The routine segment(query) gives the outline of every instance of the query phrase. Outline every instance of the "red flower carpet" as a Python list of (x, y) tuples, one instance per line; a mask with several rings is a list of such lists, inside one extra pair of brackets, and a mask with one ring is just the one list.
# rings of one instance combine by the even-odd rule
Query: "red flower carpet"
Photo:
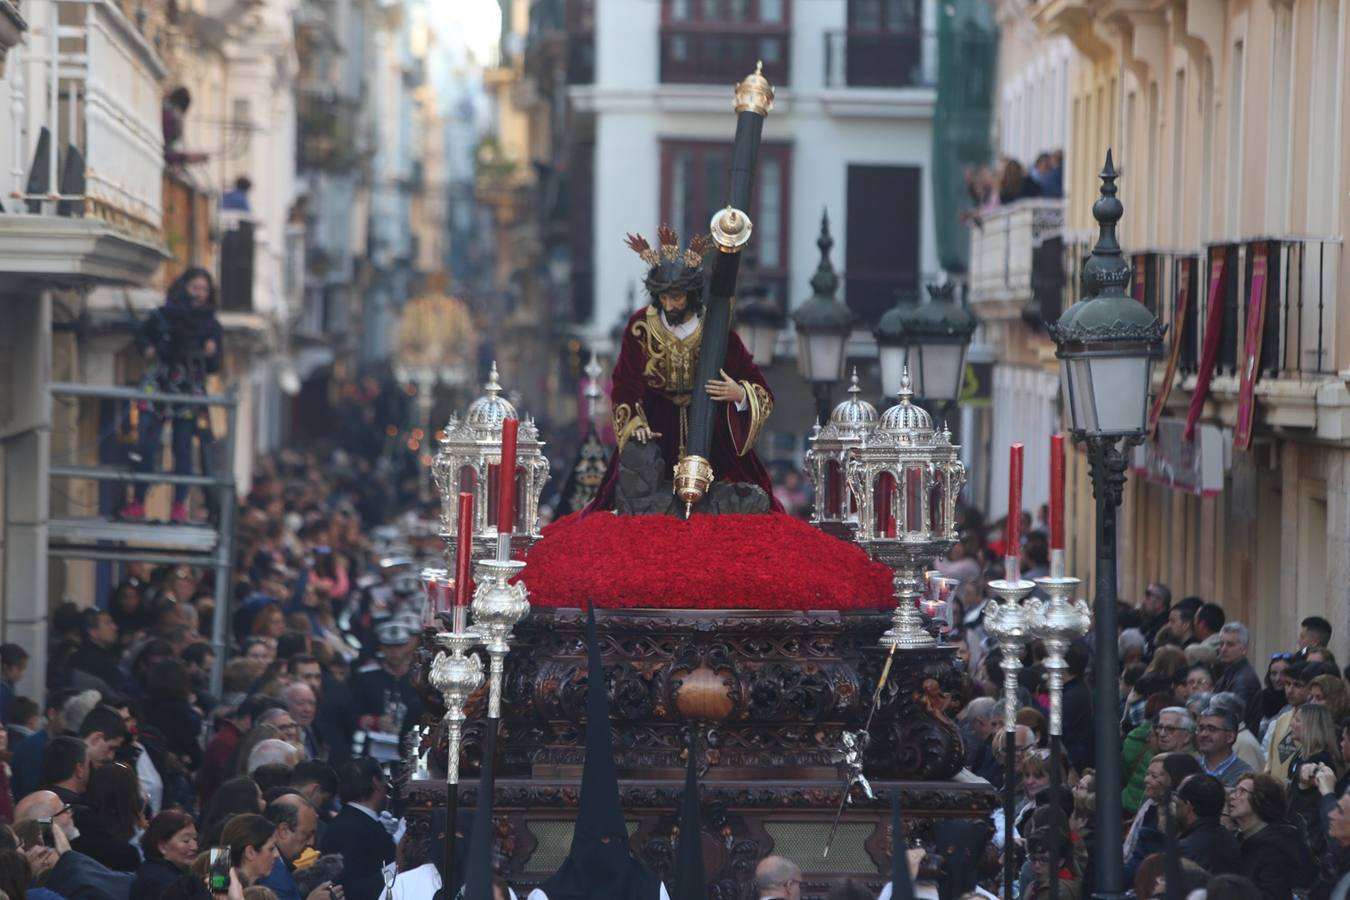
[(521, 578), (528, 588), (530, 603), (541, 607), (585, 608), (588, 600), (600, 608), (770, 609), (813, 610), (890, 609), (894, 606), (890, 569), (871, 560), (862, 549), (823, 533), (802, 521), (783, 514), (699, 516), (687, 521), (664, 515), (622, 516), (600, 511), (582, 518), (576, 513), (546, 527), (540, 540), (529, 552)]

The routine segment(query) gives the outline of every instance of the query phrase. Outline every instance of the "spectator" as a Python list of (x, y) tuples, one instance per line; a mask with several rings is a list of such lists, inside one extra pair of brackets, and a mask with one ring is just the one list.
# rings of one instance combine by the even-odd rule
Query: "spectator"
[(146, 826), (143, 799), (135, 770), (125, 763), (114, 763), (95, 767), (90, 774), (84, 805), (75, 809), (74, 818), (80, 835), (71, 842), (73, 848), (115, 871), (136, 873), (142, 863), (140, 854), (132, 845), (133, 837)]
[(215, 793), (209, 806), (201, 821), (201, 846), (219, 846), (221, 833), (227, 820), (236, 815), (246, 813), (261, 813), (264, 808), (262, 795), (256, 783), (248, 776), (239, 776), (223, 783)]
[(88, 745), (80, 739), (67, 736), (61, 736), (51, 740), (44, 752), (42, 766), (42, 783), (66, 805), (77, 806), (84, 804), (84, 794), (88, 784), (91, 768)]
[(1184, 671), (1184, 679), (1180, 683), (1180, 688), (1172, 692), (1177, 700), (1184, 703), (1191, 695), (1198, 693), (1214, 693), (1214, 681), (1212, 671), (1207, 665), (1197, 664), (1191, 666)]
[(1138, 663), (1141, 663), (1147, 654), (1147, 640), (1142, 632), (1135, 628), (1123, 629), (1118, 639), (1118, 654), (1122, 668)]
[[(1019, 846), (1023, 843), (1030, 819), (1036, 808), (1035, 798), (1050, 785), (1049, 756), (1047, 751), (1033, 749), (1018, 761), (1017, 770), (1019, 780), (1015, 804), (1012, 834), (1012, 845)], [(1003, 816), (1003, 808), (994, 808), (991, 817), (994, 828), (992, 844), (1002, 851), (1009, 842)]]
[(1296, 749), (1290, 730), (1294, 712), (1306, 703), (1310, 693), (1310, 681), (1328, 671), (1325, 665), (1296, 660), (1285, 675), (1285, 689), (1287, 706), (1271, 723), (1266, 731), (1263, 745), (1267, 758), (1267, 772), (1283, 783), (1288, 779), (1288, 768)]
[(1227, 815), (1238, 830), (1243, 874), (1254, 883), (1265, 900), (1292, 900), (1295, 883), (1302, 873), (1306, 873), (1311, 857), (1307, 847), (1301, 842), (1296, 828), (1286, 821), (1286, 794), (1282, 784), (1268, 774), (1246, 773), (1228, 796), (1225, 809)]
[(1158, 632), (1167, 625), (1171, 606), (1171, 591), (1165, 584), (1154, 582), (1147, 586), (1140, 609), (1145, 620), (1140, 630), (1151, 648)]
[(1195, 635), (1203, 645), (1211, 647), (1217, 652), (1220, 639), (1220, 631), (1226, 622), (1226, 616), (1222, 607), (1218, 604), (1206, 601), (1195, 613), (1193, 624), (1193, 631)]
[(1220, 822), (1226, 800), (1225, 786), (1215, 777), (1205, 774), (1195, 774), (1184, 778), (1174, 793), (1181, 854), (1214, 875), (1237, 873), (1240, 868), (1240, 857), (1236, 839)]
[(196, 827), (191, 816), (180, 810), (165, 810), (151, 820), (140, 840), (145, 860), (138, 869), (130, 894), (130, 900), (159, 900), (173, 882), (185, 875), (197, 856), (198, 848)]
[(9, 731), (0, 727), (0, 823), (12, 821), (13, 817), (14, 798), (10, 784), (10, 771), (7, 763), (8, 757)]
[[(1143, 783), (1149, 763), (1158, 751), (1159, 734), (1154, 730), (1162, 711), (1169, 708), (1171, 697), (1164, 693), (1156, 693), (1149, 696), (1144, 710), (1148, 717), (1126, 735), (1122, 748), (1122, 768), (1123, 776), (1122, 807), (1125, 812), (1132, 814), (1138, 810), (1143, 797)], [(1173, 722), (1180, 721), (1174, 718), (1168, 720)]]
[(1254, 771), (1264, 771), (1268, 763), (1260, 742), (1241, 719), (1245, 709), (1245, 705), (1241, 698), (1230, 692), (1217, 692), (1209, 696), (1208, 702), (1199, 710), (1203, 712), (1207, 707), (1217, 707), (1228, 711), (1237, 721), (1238, 731), (1234, 749), (1240, 759)]
[(243, 813), (229, 819), (221, 834), (222, 844), (230, 849), (231, 862), (242, 884), (247, 887), (267, 876), (272, 870), (278, 856), (275, 825), (261, 814)]
[(116, 872), (70, 847), (70, 840), (78, 836), (70, 811), (59, 797), (51, 791), (40, 790), (24, 798), (16, 809), (16, 832), (27, 847), (41, 847), (42, 841), (36, 818), (52, 818), (51, 834), (57, 859), (47, 876), (45, 887), (61, 897), (73, 900), (127, 900), (134, 877), (130, 873)]
[(296, 765), (292, 773), (291, 786), (314, 807), (319, 817), (320, 830), (327, 824), (331, 805), (339, 790), (339, 781), (336, 773), (328, 763), (318, 760), (306, 760)]
[(1330, 622), (1324, 618), (1317, 616), (1310, 616), (1302, 620), (1298, 637), (1298, 649), (1303, 650), (1315, 647), (1325, 648), (1329, 646), (1333, 631)]
[(209, 693), (209, 681), (215, 665), (216, 655), (210, 644), (203, 641), (189, 645), (180, 655), (187, 669), (191, 685), (193, 705), (203, 714), (209, 714), (219, 701)]
[(309, 758), (317, 758), (321, 752), (316, 733), (313, 726), (317, 708), (317, 699), (312, 689), (302, 681), (288, 685), (284, 694), (290, 715), (298, 729), (298, 738)]
[(218, 786), (231, 770), (230, 764), (246, 732), (252, 730), (254, 718), (270, 707), (271, 701), (261, 696), (247, 698), (236, 710), (222, 719), (219, 729), (206, 746), (197, 783), (203, 809), (208, 804)]
[(1225, 788), (1234, 786), (1241, 775), (1253, 769), (1239, 757), (1234, 749), (1238, 727), (1237, 717), (1227, 709), (1211, 706), (1201, 713), (1196, 726), (1196, 743), (1203, 772), (1219, 780)]
[(1070, 644), (1065, 654), (1067, 667), (1062, 699), (1062, 746), (1074, 769), (1080, 771), (1092, 765), (1095, 753), (1093, 720), (1094, 716), (1092, 695), (1085, 678), (1090, 660), (1087, 648), (1079, 641)]
[(23, 678), (29, 659), (27, 651), (17, 644), (7, 643), (0, 646), (0, 724), (9, 725), (11, 720), (10, 708), (17, 693), (17, 683)]
[(169, 658), (158, 662), (151, 671), (147, 688), (146, 723), (158, 730), (164, 739), (164, 745), (181, 762), (193, 771), (200, 767), (202, 760), (200, 737), (203, 728), (201, 717), (190, 701), (192, 684), (187, 665), (179, 659)]
[(1185, 597), (1170, 609), (1168, 619), (1167, 632), (1182, 648), (1198, 642), (1193, 632), (1193, 622), (1195, 614), (1203, 604), (1203, 600), (1198, 597)]
[(1350, 850), (1350, 795), (1341, 794), (1338, 799), (1332, 798), (1333, 805), (1328, 817), (1327, 833), (1334, 848), (1323, 867), (1321, 876), (1310, 893), (1313, 900), (1325, 900), (1329, 898), (1340, 900), (1350, 894), (1350, 864), (1347, 864), (1346, 852)]
[(1337, 675), (1328, 674), (1315, 677), (1309, 683), (1308, 704), (1325, 706), (1335, 722), (1350, 717), (1350, 693), (1345, 682)]
[(321, 694), (323, 679), (322, 669), (318, 659), (313, 656), (301, 654), (293, 656), (287, 660), (287, 674), (290, 681), (294, 683), (298, 682), (307, 684), (317, 699)]
[(116, 710), (105, 705), (98, 705), (84, 717), (77, 733), (85, 742), (89, 750), (89, 762), (93, 767), (112, 761), (117, 752), (128, 739), (128, 731), (124, 716)]
[(998, 198), (1001, 204), (1006, 205), (1021, 199), (1039, 196), (1040, 189), (1034, 180), (1028, 177), (1024, 166), (1014, 158), (1005, 158), (1002, 164), (998, 192)]
[(41, 710), (35, 701), (25, 696), (20, 695), (15, 697), (10, 709), (10, 722), (5, 726), (11, 737), (11, 746), (16, 746), (26, 738), (38, 732), (41, 728)]
[(1161, 813), (1171, 793), (1186, 777), (1200, 773), (1200, 767), (1194, 756), (1184, 752), (1163, 752), (1154, 757), (1149, 766), (1144, 783), (1144, 799), (1132, 822), (1123, 846), (1126, 880), (1132, 880), (1135, 872), (1146, 857), (1154, 853), (1163, 852), (1166, 845), (1164, 823)]
[(973, 699), (962, 709), (957, 718), (965, 748), (966, 766), (973, 772), (978, 772), (991, 753), (993, 726), (993, 716), (998, 707), (998, 702), (991, 697), (978, 697)]
[(184, 118), (191, 105), (191, 93), (186, 87), (179, 86), (169, 93), (162, 104), (162, 134), (164, 150), (164, 160), (167, 165), (177, 167), (189, 164), (205, 162), (208, 157), (204, 153), (185, 152), (179, 148), (184, 132)]
[(131, 663), (131, 670), (126, 682), (126, 693), (139, 700), (144, 699), (146, 687), (151, 669), (163, 660), (176, 656), (172, 643), (162, 638), (154, 637), (144, 641), (138, 646), (133, 648), (130, 655)]
[[(294, 864), (301, 854), (314, 843), (318, 817), (311, 804), (298, 794), (288, 793), (268, 803), (264, 816), (276, 826), (277, 859), (270, 873), (257, 882), (263, 886), (270, 888), (280, 900), (303, 900), (293, 877)], [(323, 883), (310, 894), (310, 900), (328, 900), (331, 883)]]
[[(199, 267), (190, 267), (175, 280), (167, 292), (165, 303), (147, 317), (138, 330), (136, 343), (147, 365), (142, 385), (147, 389), (169, 394), (204, 394), (207, 375), (219, 371), (222, 346), (221, 326), (215, 315), (215, 288), (210, 273)], [(156, 405), (143, 401), (140, 405), (137, 470), (144, 473), (155, 471), (165, 420), (172, 420), (172, 451), (175, 475), (191, 475), (192, 444), (201, 408), (184, 404)], [(142, 481), (133, 485), (131, 502), (120, 510), (119, 518), (136, 521), (145, 518), (144, 503), (148, 485)], [(189, 485), (173, 485), (172, 522), (186, 523)]]
[[(1073, 856), (1071, 841), (1059, 841), (1051, 828), (1042, 827), (1034, 831), (1028, 838), (1028, 854), (1033, 877), (1023, 897), (1027, 900), (1044, 900), (1051, 896), (1050, 881), (1055, 878), (1060, 882), (1057, 896), (1069, 900), (1075, 900), (1080, 895), (1081, 885)], [(1052, 849), (1057, 843), (1059, 847), (1058, 859)]]
[(252, 185), (251, 179), (241, 175), (235, 181), (233, 187), (222, 194), (221, 203), (221, 209), (250, 213), (251, 209), (249, 195)]
[(1329, 669), (1333, 673), (1339, 670), (1339, 665), (1334, 655), (1329, 649), (1322, 647), (1313, 647), (1303, 652), (1306, 661), (1320, 663), (1326, 665)]
[(1293, 654), (1286, 652), (1272, 654), (1266, 674), (1262, 693), (1263, 729), (1284, 709), (1287, 703), (1284, 690), (1286, 675), (1293, 662)]
[(1245, 708), (1243, 720), (1249, 729), (1256, 729), (1259, 725), (1262, 709), (1261, 682), (1248, 660), (1249, 636), (1247, 628), (1242, 623), (1230, 622), (1223, 625), (1220, 631), (1219, 651), (1220, 674), (1215, 686), (1217, 690), (1235, 693), (1244, 700)]
[(388, 785), (378, 763), (368, 757), (346, 763), (340, 774), (340, 798), (344, 806), (326, 830), (320, 848), (323, 853), (338, 853), (344, 857), (344, 870), (340, 881), (348, 900), (376, 900), (384, 886), (381, 869), (396, 858), (394, 841), (379, 818), (387, 799)]
[(42, 782), (42, 763), (44, 751), (50, 739), (61, 734), (64, 730), (62, 710), (67, 702), (80, 693), (72, 688), (59, 688), (49, 692), (45, 712), (46, 726), (26, 738), (14, 749), (10, 763), (13, 771), (11, 783), (15, 798), (21, 798), (38, 789)]
[(1301, 816), (1306, 827), (1309, 845), (1314, 855), (1321, 857), (1327, 847), (1315, 777), (1317, 766), (1327, 766), (1338, 779), (1344, 768), (1340, 750), (1340, 735), (1326, 708), (1309, 702), (1295, 712), (1291, 724), (1296, 750), (1289, 767), (1289, 778), (1286, 788), (1288, 794), (1291, 812)]
[(784, 857), (771, 855), (760, 861), (756, 867), (754, 877), (756, 896), (761, 900), (800, 900), (802, 893), (802, 872), (798, 865)]
[[(91, 608), (84, 611), (81, 618), (82, 628), (82, 642), (67, 663), (72, 671), (72, 686), (84, 688), (92, 688), (103, 693), (122, 690), (125, 680), (117, 653), (118, 643), (118, 628), (111, 616), (105, 611)], [(77, 673), (84, 677), (74, 678)]]

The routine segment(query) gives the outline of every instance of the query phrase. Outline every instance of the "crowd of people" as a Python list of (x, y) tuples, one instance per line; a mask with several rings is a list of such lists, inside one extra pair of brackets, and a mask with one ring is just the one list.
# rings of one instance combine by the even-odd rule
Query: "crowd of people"
[(984, 214), (1023, 199), (1034, 198), (1055, 199), (1064, 198), (1064, 159), (1062, 150), (1040, 152), (1030, 169), (1014, 157), (1002, 157), (995, 166), (970, 167), (963, 173), (971, 207), (962, 212), (962, 219), (976, 228), (982, 227)]
[[(228, 857), (228, 895), (256, 900), (369, 900), (423, 896), (417, 885), (438, 884), (438, 842), (406, 827), (390, 761), (403, 757), (423, 706), (410, 674), (421, 629), (422, 593), (415, 560), (439, 552), (442, 540), (424, 524), (435, 516), (390, 463), (336, 452), (325, 458), (286, 452), (264, 461), (240, 510), (233, 603), (222, 604), (205, 572), (179, 566), (126, 565), (104, 605), (63, 604), (52, 613), (46, 695), (38, 700), (17, 691), (30, 660), (24, 648), (6, 643), (0, 654), (0, 893), (9, 900), (144, 900), (207, 896), (212, 847)], [(950, 633), (965, 671), (948, 700), (965, 742), (965, 780), (983, 779), (1015, 797), (1011, 822), (997, 809), (986, 824), (987, 846), (971, 877), (996, 893), (1002, 860), (1013, 862), (1019, 896), (1043, 900), (1053, 878), (1064, 900), (1089, 892), (1100, 848), (1092, 833), (1096, 799), (1094, 719), (1103, 714), (1118, 717), (1123, 766), (1122, 805), (1129, 818), (1120, 852), (1137, 898), (1161, 897), (1169, 830), (1177, 836), (1186, 890), (1245, 898), (1342, 900), (1350, 889), (1350, 690), (1331, 650), (1332, 625), (1316, 616), (1304, 619), (1285, 652), (1253, 661), (1249, 630), (1214, 601), (1174, 597), (1163, 583), (1120, 611), (1120, 672), (1097, 672), (1090, 639), (1070, 646), (1063, 699), (1062, 786), (1052, 788), (1044, 648), (1025, 648), (1015, 727), (1005, 728), (1000, 650), (983, 626), (990, 581), (1003, 575), (1001, 530), (967, 509), (961, 540), (936, 567), (959, 582)], [(1027, 578), (1049, 572), (1046, 534), (1024, 515), (1021, 565)], [(762, 896), (800, 897), (800, 871), (777, 857), (763, 870)], [(213, 623), (224, 612), (229, 654), (219, 695), (211, 690)], [(1095, 711), (1091, 683), (1098, 677), (1120, 678), (1121, 708)], [(1005, 740), (1014, 741), (1016, 770), (1008, 782), (1003, 765)], [(841, 885), (838, 898), (862, 897), (857, 886)], [(923, 894), (928, 864), (914, 860)], [(1067, 823), (1068, 841), (1057, 840), (1056, 823)]]

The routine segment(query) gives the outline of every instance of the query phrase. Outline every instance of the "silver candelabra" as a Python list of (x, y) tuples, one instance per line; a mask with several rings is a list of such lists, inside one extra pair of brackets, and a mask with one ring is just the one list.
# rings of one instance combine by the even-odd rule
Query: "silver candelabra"
[(1057, 737), (1062, 735), (1062, 703), (1064, 676), (1067, 669), (1066, 654), (1070, 643), (1086, 634), (1091, 625), (1091, 615), (1087, 603), (1083, 599), (1071, 600), (1081, 581), (1072, 577), (1041, 577), (1035, 582), (1050, 600), (1031, 599), (1026, 605), (1030, 634), (1044, 643), (1046, 654), (1044, 664), (1050, 700), (1049, 734)]
[(526, 565), (521, 561), (497, 558), (481, 560), (475, 563), (477, 585), (471, 607), (477, 631), (489, 655), (490, 662), (488, 719), (499, 720), (505, 657), (509, 651), (514, 626), (529, 613), (530, 608), (524, 583), (510, 583)]

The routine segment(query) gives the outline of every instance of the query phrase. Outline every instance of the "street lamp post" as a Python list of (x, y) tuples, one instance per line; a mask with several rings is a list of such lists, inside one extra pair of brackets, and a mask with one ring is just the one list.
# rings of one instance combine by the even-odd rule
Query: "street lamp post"
[(769, 286), (756, 284), (741, 289), (735, 313), (738, 332), (758, 367), (766, 367), (772, 364), (779, 335), (785, 324), (786, 317), (778, 303), (769, 296)]
[(901, 302), (882, 316), (873, 332), (878, 344), (883, 389), (888, 397), (897, 393), (903, 371), (908, 367), (915, 395), (929, 403), (942, 416), (959, 400), (964, 377), (966, 355), (978, 322), (975, 315), (955, 301), (955, 282), (928, 285), (929, 302), (920, 304)]
[(1097, 800), (1095, 830), (1097, 846), (1106, 850), (1097, 859), (1094, 898), (1116, 898), (1124, 895), (1123, 858), (1109, 849), (1121, 846), (1121, 743), (1118, 725), (1119, 710), (1116, 572), (1116, 513), (1121, 502), (1129, 447), (1142, 441), (1145, 435), (1152, 363), (1161, 355), (1165, 324), (1126, 293), (1132, 270), (1122, 254), (1115, 231), (1123, 212), (1115, 183), (1117, 176), (1108, 150), (1093, 214), (1099, 225), (1099, 238), (1082, 273), (1084, 300), (1069, 307), (1049, 329), (1056, 344), (1069, 411), (1070, 430), (1075, 440), (1086, 444), (1097, 509), (1095, 621), (1095, 704)]
[(822, 255), (817, 270), (811, 281), (813, 295), (794, 312), (793, 318), (798, 337), (798, 369), (803, 378), (811, 383), (816, 402), (816, 421), (822, 424), (828, 421), (830, 410), (830, 393), (832, 386), (843, 378), (846, 359), (847, 343), (853, 327), (852, 311), (835, 297), (839, 281), (828, 255), (834, 243), (829, 231), (827, 214), (822, 213), (820, 237), (816, 241)]

